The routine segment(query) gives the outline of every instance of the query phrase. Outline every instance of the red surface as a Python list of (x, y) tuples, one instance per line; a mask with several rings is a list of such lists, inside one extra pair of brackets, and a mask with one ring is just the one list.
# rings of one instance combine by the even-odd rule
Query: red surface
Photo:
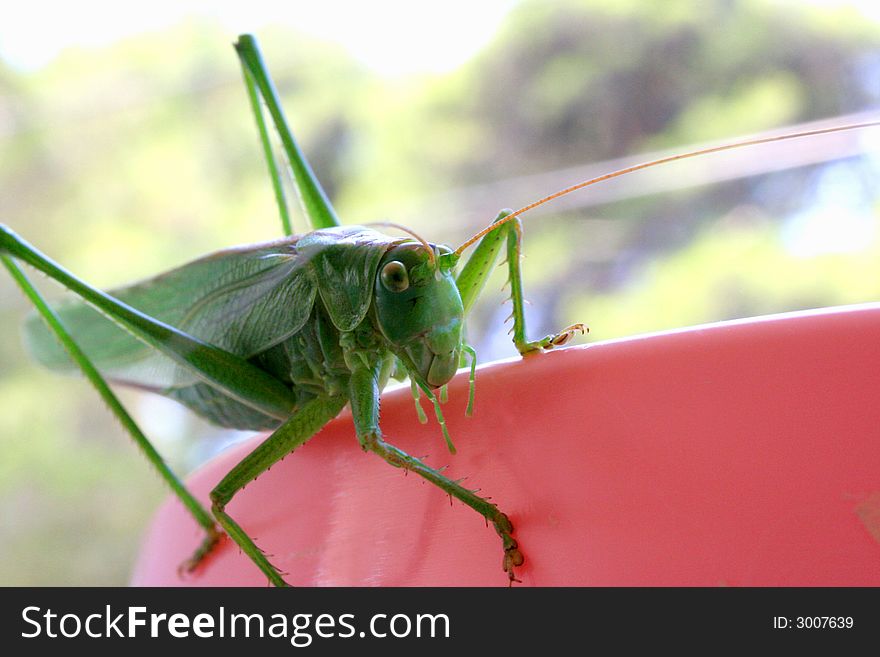
[[(527, 563), (518, 571), (524, 585), (880, 585), (880, 303), (733, 322), (568, 349), (488, 365), (477, 370), (476, 415), (464, 418), (468, 376), (460, 373), (450, 386), (450, 402), (443, 408), (459, 455), (447, 454), (436, 422), (418, 424), (408, 388), (383, 396), (382, 425), (388, 441), (436, 466), (450, 464), (448, 474), (491, 496), (511, 518)], [(506, 585), (499, 539), (476, 513), (415, 476), (408, 475), (359, 450), (347, 411), (296, 453), (250, 484), (227, 508), (295, 585)], [(179, 579), (176, 566), (193, 551), (201, 535), (178, 503), (170, 499), (159, 511), (147, 535), (132, 582), (137, 585), (266, 585), (265, 577), (228, 539), (196, 574)], [(225, 453), (191, 477), (190, 484), (202, 499), (229, 468), (258, 443), (258, 437)]]

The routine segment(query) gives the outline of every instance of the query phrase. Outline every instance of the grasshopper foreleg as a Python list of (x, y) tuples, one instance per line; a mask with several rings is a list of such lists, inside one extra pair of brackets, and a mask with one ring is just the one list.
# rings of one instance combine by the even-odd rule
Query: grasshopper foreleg
[(472, 508), (491, 522), (501, 539), (504, 553), (502, 567), (507, 574), (510, 582), (519, 581), (515, 574), (515, 568), (523, 564), (524, 558), (513, 535), (513, 526), (507, 515), (499, 510), (497, 506), (444, 476), (415, 457), (384, 441), (378, 433), (370, 433), (359, 437), (364, 449), (373, 452), (393, 466), (414, 472)]
[(524, 558), (513, 535), (513, 526), (507, 515), (500, 511), (496, 505), (481, 497), (396, 447), (387, 443), (383, 440), (378, 421), (379, 395), (378, 366), (372, 369), (366, 367), (355, 369), (349, 382), (352, 414), (358, 439), (364, 450), (375, 453), (393, 466), (412, 471), (472, 508), (492, 523), (501, 538), (504, 553), (502, 567), (507, 574), (510, 582), (516, 581), (515, 568), (523, 564)]
[[(566, 344), (575, 333), (586, 333), (586, 326), (579, 323), (571, 325), (558, 332), (530, 342), (526, 336), (525, 306), (521, 273), (522, 231), (519, 218), (515, 218), (484, 236), (463, 268), (456, 280), (466, 314), (483, 289), (505, 240), (510, 290), (510, 297), (513, 307), (513, 341), (519, 352), (523, 354), (540, 350), (547, 350)], [(510, 214), (511, 210), (502, 210), (493, 222), (498, 222)]]
[(579, 323), (571, 325), (554, 334), (550, 334), (534, 341), (529, 341), (526, 336), (526, 325), (524, 309), (525, 304), (521, 273), (522, 237), (522, 227), (518, 217), (503, 226), (502, 231), (506, 228), (507, 238), (507, 260), (509, 272), (510, 297), (513, 307), (513, 341), (518, 350), (522, 354), (540, 350), (547, 350), (566, 344), (576, 332), (584, 334), (587, 330), (584, 324)]

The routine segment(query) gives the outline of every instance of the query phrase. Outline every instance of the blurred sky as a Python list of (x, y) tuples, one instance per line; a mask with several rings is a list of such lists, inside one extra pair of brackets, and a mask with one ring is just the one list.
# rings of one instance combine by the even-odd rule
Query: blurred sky
[[(72, 3), (47, 0), (0, 4), (0, 58), (17, 69), (33, 69), (44, 65), (65, 48), (73, 46), (100, 46), (140, 32), (165, 28), (189, 17), (210, 17), (234, 33), (253, 31), (272, 23), (283, 23), (320, 37), (345, 44), (356, 57), (379, 73), (393, 75), (426, 71), (445, 71), (455, 68), (488, 42), (515, 0), (447, 0), (441, 5), (403, 0), (372, 0), (368, 2), (333, 0), (279, 2), (275, 0), (220, 0), (208, 2), (201, 0), (157, 0), (147, 3), (122, 3), (105, 0), (81, 0)], [(427, 33), (434, 38), (426, 44)]]
[[(0, 60), (20, 70), (40, 68), (67, 47), (98, 47), (141, 32), (162, 29), (191, 17), (211, 17), (234, 34), (257, 30), (271, 23), (288, 24), (319, 37), (345, 44), (356, 57), (379, 74), (391, 75), (452, 70), (466, 60), (488, 41), (516, 0), (447, 0), (442, 4), (404, 0), (372, 0), (366, 3), (347, 0), (295, 0), (288, 2), (273, 0), (154, 0), (148, 3), (122, 3), (109, 0), (79, 0), (75, 3), (52, 0), (30, 0), (29, 2), (0, 4)], [(775, 0), (784, 5), (852, 6), (872, 20), (880, 22), (880, 3), (876, 0)]]

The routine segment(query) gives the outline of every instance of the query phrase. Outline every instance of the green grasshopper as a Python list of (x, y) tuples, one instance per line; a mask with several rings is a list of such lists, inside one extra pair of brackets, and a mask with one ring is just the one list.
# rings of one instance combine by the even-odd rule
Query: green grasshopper
[[(421, 420), (420, 393), (429, 398), (450, 452), (455, 452), (437, 396), (468, 356), (470, 363), (469, 415), (473, 409), (475, 352), (463, 339), (463, 319), (479, 295), (502, 249), (506, 250), (513, 311), (513, 341), (521, 355), (561, 346), (586, 327), (578, 323), (537, 340), (527, 340), (520, 266), (522, 235), (519, 214), (591, 184), (664, 162), (747, 145), (871, 125), (851, 126), (752, 140), (656, 160), (574, 185), (513, 212), (504, 209), (491, 224), (455, 249), (428, 242), (400, 225), (409, 237), (389, 237), (366, 226), (342, 226), (290, 130), (254, 37), (243, 34), (235, 44), (286, 236), (275, 241), (223, 250), (139, 283), (104, 294), (59, 266), (5, 226), (0, 225), (0, 259), (38, 311), (25, 326), (28, 345), (38, 361), (54, 370), (81, 370), (206, 534), (200, 545), (182, 567), (190, 572), (198, 567), (226, 533), (275, 586), (285, 586), (283, 576), (225, 509), (239, 490), (301, 445), (349, 405), (359, 445), (394, 466), (418, 474), (483, 515), (501, 537), (502, 567), (511, 584), (524, 560), (508, 516), (494, 504), (385, 441), (379, 425), (379, 395), (391, 377), (409, 379)], [(106, 379), (143, 388), (174, 399), (221, 427), (273, 432), (221, 480), (210, 494), (211, 510), (206, 509), (173, 473), (109, 388)], [(304, 213), (313, 231), (295, 237), (264, 113), (264, 105), (279, 136)], [(25, 262), (67, 287), (82, 299), (50, 307), (32, 285), (16, 261)], [(457, 266), (464, 250), (479, 241), (475, 251), (457, 274)]]

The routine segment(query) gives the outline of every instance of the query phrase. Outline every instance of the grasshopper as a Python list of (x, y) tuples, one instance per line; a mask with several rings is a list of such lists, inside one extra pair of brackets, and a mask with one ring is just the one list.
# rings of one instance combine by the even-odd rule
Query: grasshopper
[[(278, 240), (220, 251), (136, 284), (103, 293), (79, 279), (0, 224), (0, 259), (38, 312), (24, 327), (29, 347), (38, 362), (59, 371), (80, 369), (206, 534), (196, 551), (181, 567), (191, 572), (200, 566), (225, 534), (231, 538), (275, 586), (286, 586), (283, 576), (225, 508), (240, 489), (316, 434), (348, 404), (359, 445), (395, 467), (414, 472), (480, 513), (495, 529), (501, 541), (502, 568), (511, 584), (525, 559), (508, 516), (494, 504), (386, 441), (379, 424), (379, 396), (390, 378), (410, 379), (417, 410), (422, 393), (430, 402), (450, 452), (455, 452), (440, 406), (441, 393), (463, 362), (470, 361), (469, 415), (473, 408), (476, 355), (463, 338), (464, 317), (479, 295), (502, 249), (506, 251), (511, 295), (514, 345), (522, 355), (560, 347), (586, 328), (578, 323), (536, 340), (527, 339), (520, 265), (522, 231), (519, 216), (542, 204), (595, 183), (669, 161), (754, 144), (876, 124), (866, 124), (750, 140), (656, 160), (575, 184), (516, 211), (502, 210), (491, 224), (454, 249), (427, 241), (402, 226), (408, 237), (390, 237), (367, 226), (343, 226), (291, 132), (255, 38), (243, 34), (235, 44), (286, 236)], [(273, 432), (221, 480), (210, 494), (210, 510), (199, 502), (167, 465), (109, 388), (107, 380), (144, 388), (173, 399), (220, 426)], [(273, 153), (266, 112), (279, 136), (304, 214), (313, 228), (309, 233), (294, 236), (280, 172)], [(38, 269), (81, 297), (51, 308), (29, 282), (18, 261)], [(479, 242), (472, 255), (457, 272), (464, 250)]]

